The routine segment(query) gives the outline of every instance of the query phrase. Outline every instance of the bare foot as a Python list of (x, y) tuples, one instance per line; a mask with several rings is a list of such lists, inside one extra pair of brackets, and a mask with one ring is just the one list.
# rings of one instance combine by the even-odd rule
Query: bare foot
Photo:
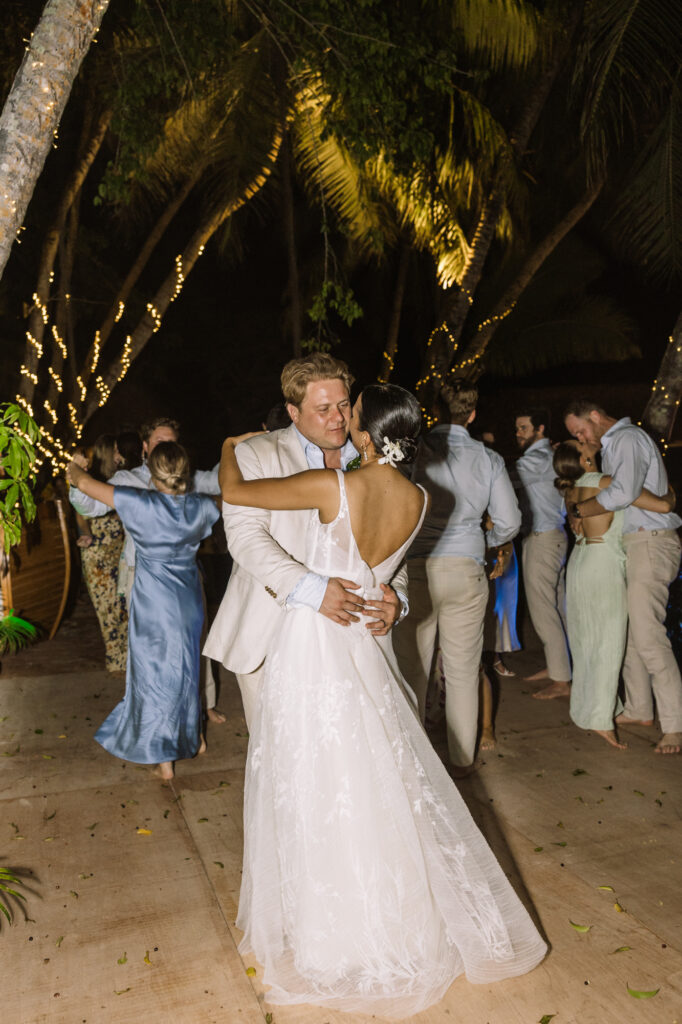
[(655, 722), (652, 720), (640, 720), (628, 718), (623, 712), (614, 718), (616, 725), (633, 725), (652, 726)]
[(551, 681), (547, 686), (533, 693), (532, 697), (536, 699), (547, 700), (566, 697), (570, 697), (570, 683), (565, 681)]
[(174, 776), (174, 767), (173, 762), (162, 762), (152, 769), (152, 774), (164, 781), (172, 780)]
[(532, 675), (524, 677), (526, 681), (532, 682), (541, 680), (542, 679), (549, 678), (549, 673), (546, 667)]
[(206, 742), (204, 737), (202, 734), (199, 747), (197, 751), (197, 756), (205, 753), (207, 748)]
[(682, 753), (682, 733), (676, 732), (674, 733), (667, 733), (662, 736), (655, 748), (655, 753), (666, 754), (678, 754)]
[(492, 750), (496, 748), (496, 739), (492, 727), (488, 727), (482, 729), (479, 745), (479, 750), (483, 751), (486, 750)]
[(591, 731), (605, 739), (608, 744), (618, 749), (627, 749), (627, 744), (619, 741), (614, 730), (599, 730), (595, 729)]
[(208, 720), (216, 724), (222, 724), (226, 722), (226, 715), (219, 711), (215, 707), (207, 709), (206, 713)]

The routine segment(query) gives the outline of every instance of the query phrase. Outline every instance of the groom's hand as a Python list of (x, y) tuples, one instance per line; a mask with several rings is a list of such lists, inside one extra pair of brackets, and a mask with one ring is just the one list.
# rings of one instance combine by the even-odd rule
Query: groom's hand
[(372, 621), (366, 623), (366, 627), (374, 636), (385, 636), (400, 617), (402, 606), (397, 594), (389, 585), (381, 584), (383, 595), (382, 600), (365, 600), (364, 605), (364, 615), (372, 615)]
[(348, 626), (352, 622), (359, 621), (359, 614), (365, 605), (362, 599), (350, 591), (359, 589), (359, 585), (349, 580), (333, 577), (329, 580), (319, 612), (339, 624)]

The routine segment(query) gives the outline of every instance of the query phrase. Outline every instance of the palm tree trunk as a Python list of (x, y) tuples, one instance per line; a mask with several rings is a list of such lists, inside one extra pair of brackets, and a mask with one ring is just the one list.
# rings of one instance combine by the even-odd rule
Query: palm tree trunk
[[(49, 300), (51, 280), (66, 219), (74, 199), (78, 194), (100, 148), (111, 120), (112, 113), (109, 109), (101, 115), (89, 139), (79, 149), (80, 158), (73, 169), (62, 193), (55, 218), (45, 237), (41, 254), (33, 305), (29, 315), (24, 360), (24, 365), (33, 375), (37, 374), (46, 324), (41, 311), (46, 308)], [(31, 403), (35, 390), (33, 379), (26, 374), (21, 374), (20, 393), (27, 402)]]
[(407, 243), (403, 243), (401, 247), (389, 326), (386, 342), (386, 347), (382, 355), (382, 363), (378, 379), (382, 383), (388, 383), (394, 367), (398, 344), (400, 323), (411, 253), (411, 248)]
[(190, 273), (208, 241), (223, 223), (257, 193), (269, 178), (282, 143), (282, 126), (277, 126), (271, 150), (263, 167), (238, 198), (209, 215), (195, 232), (185, 250), (153, 298), (132, 334), (127, 337), (121, 352), (96, 379), (96, 388), (91, 388), (87, 397), (82, 422), (84, 426), (97, 409), (105, 404), (111, 391), (123, 379), (131, 364), (144, 348), (152, 335), (160, 328), (162, 318), (171, 302), (176, 298), (184, 281)]
[(40, 20), (32, 36), (0, 117), (0, 277), (3, 272), (11, 251), (12, 244), (20, 229), (37, 180), (41, 172), (81, 63), (100, 25), (110, 0), (48, 0)]
[(664, 443), (670, 440), (682, 393), (682, 313), (680, 313), (674, 327), (667, 346), (656, 378), (652, 388), (652, 393), (643, 412), (642, 421), (650, 427), (655, 437), (660, 439)]
[(300, 288), (295, 229), (294, 202), (291, 147), (289, 141), (289, 133), (287, 132), (282, 147), (282, 171), (284, 223), (287, 251), (288, 273), (288, 292), (290, 297), (292, 344), (293, 357), (298, 358), (302, 355), (301, 343), (302, 339), (302, 318)]
[(578, 223), (591, 207), (600, 193), (604, 183), (601, 179), (587, 190), (581, 198), (574, 206), (537, 246), (526, 260), (517, 276), (495, 305), (486, 320), (479, 324), (476, 334), (466, 349), (461, 359), (453, 369), (456, 375), (477, 379), (481, 372), (481, 359), (500, 322), (510, 314), (519, 297), (530, 282), (539, 268), (573, 227)]
[[(152, 254), (165, 232), (168, 226), (201, 176), (205, 165), (203, 162), (196, 167), (179, 192), (164, 209), (147, 238), (119, 289), (115, 299), (106, 316), (88, 352), (80, 375), (84, 387), (88, 386), (92, 373), (96, 369), (99, 359), (99, 355), (108, 339), (115, 324), (119, 319), (131, 293), (138, 281)], [(75, 385), (72, 394), (73, 403), (79, 402), (80, 385)]]

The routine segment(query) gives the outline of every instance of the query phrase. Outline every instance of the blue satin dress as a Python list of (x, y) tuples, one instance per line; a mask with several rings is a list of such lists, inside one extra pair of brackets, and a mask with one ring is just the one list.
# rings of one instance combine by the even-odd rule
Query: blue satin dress
[(195, 756), (200, 742), (201, 711), (199, 689), (200, 643), (204, 612), (196, 555), (201, 540), (208, 536), (219, 514), (214, 502), (204, 494), (168, 495), (158, 491), (116, 486), (114, 492), (115, 508), (135, 544), (136, 566), (129, 611), (129, 639), (125, 696), (99, 728), (94, 738), (112, 755), (140, 764), (156, 764)]

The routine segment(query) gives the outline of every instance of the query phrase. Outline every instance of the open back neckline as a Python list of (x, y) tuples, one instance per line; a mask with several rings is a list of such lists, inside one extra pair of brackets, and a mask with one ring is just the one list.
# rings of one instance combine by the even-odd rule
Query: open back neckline
[(344, 471), (336, 469), (339, 486), (339, 509), (336, 516), (329, 523), (321, 524), (324, 528), (330, 528), (340, 519), (344, 511), (348, 516), (348, 523), (350, 536), (358, 557), (363, 564), (373, 574), (400, 551), (406, 550), (422, 526), (427, 508), (428, 496), (427, 492), (421, 484), (415, 484), (422, 491), (423, 499), (421, 512), (416, 526), (404, 542), (377, 564), (372, 565), (362, 556), (353, 530), (346, 488)]

